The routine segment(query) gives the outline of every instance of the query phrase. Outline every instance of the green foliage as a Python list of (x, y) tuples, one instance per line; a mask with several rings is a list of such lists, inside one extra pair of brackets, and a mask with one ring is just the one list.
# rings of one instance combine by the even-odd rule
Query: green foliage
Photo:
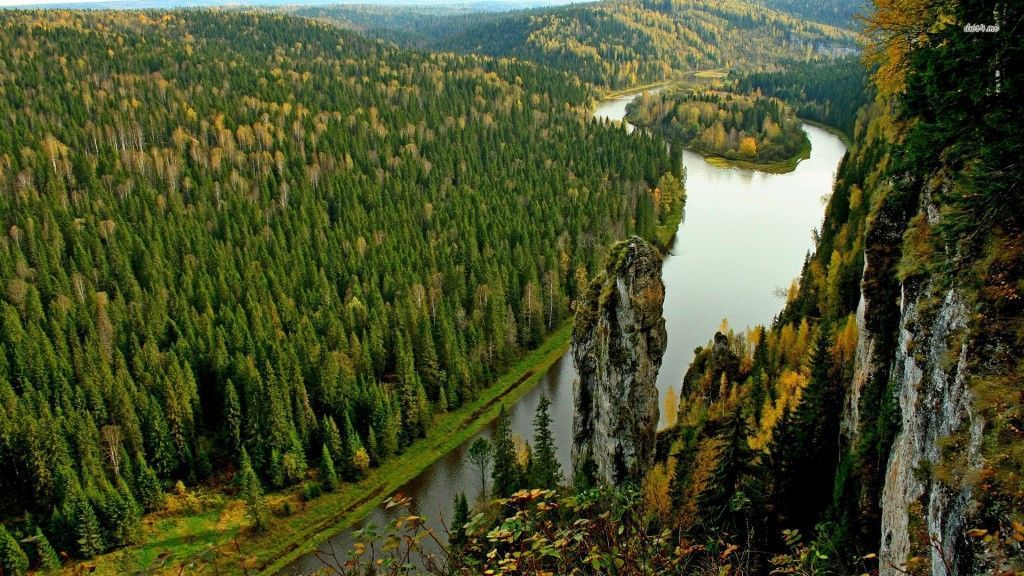
[(163, 507), (165, 499), (162, 487), (155, 471), (140, 459), (136, 465), (136, 472), (135, 487), (138, 499), (145, 511), (150, 512), (158, 510)]
[(471, 444), (468, 450), (468, 457), (471, 463), (476, 467), (480, 474), (481, 488), (481, 496), (487, 495), (486, 484), (486, 479), (489, 468), (493, 460), (493, 447), (489, 441), (482, 437), (477, 437)]
[(464, 493), (461, 492), (455, 496), (451, 530), (451, 534), (449, 540), (449, 546), (455, 553), (467, 544), (466, 526), (469, 521), (469, 508), (467, 499)]
[(36, 566), (43, 570), (52, 570), (60, 567), (61, 563), (58, 555), (41, 529), (42, 528), (36, 527), (32, 540), (33, 552), (33, 560)]
[(493, 466), (492, 473), (494, 497), (499, 498), (507, 497), (522, 487), (522, 471), (516, 456), (512, 435), (510, 417), (504, 405), (502, 405), (496, 423), (493, 447)]
[(263, 493), (263, 489), (260, 481), (253, 469), (247, 452), (243, 447), (237, 474), (237, 482), (241, 489), (241, 494), (246, 503), (246, 514), (250, 521), (252, 530), (256, 533), (263, 533), (268, 529), (270, 520), (270, 511)]
[[(464, 404), (572, 314), (571, 303), (602, 258), (600, 247), (636, 231), (636, 214), (649, 208), (652, 189), (674, 164), (659, 141), (585, 119), (594, 92), (572, 77), (527, 62), (403, 51), (321, 23), (280, 15), (193, 11), (160, 13), (53, 10), (0, 12), (0, 44), (34, 46), (0, 54), (0, 314), (0, 457), (14, 468), (0, 477), (0, 516), (70, 508), (76, 482), (84, 493), (66, 519), (73, 526), (117, 479), (119, 462), (132, 462), (132, 494), (147, 512), (161, 508), (160, 485), (207, 480), (219, 463), (240, 461), (244, 448), (260, 481), (279, 488), (304, 481), (326, 440), (339, 476), (351, 482), (427, 433), (434, 415)], [(87, 555), (124, 540), (123, 535), (101, 543), (90, 528)]]
[(851, 55), (839, 58), (810, 61), (794, 61), (784, 63), (781, 70), (752, 72), (741, 75), (735, 85), (736, 90), (747, 93), (758, 91), (763, 95), (782, 99), (788, 103), (799, 117), (817, 121), (838, 128), (852, 140), (858, 111), (870, 102), (872, 89), (867, 82), (866, 71), (859, 57)]
[(328, 491), (334, 491), (337, 487), (338, 483), (338, 479), (330, 452), (326, 443), (324, 443), (322, 449), (319, 472), (319, 478), (324, 488)]
[(11, 534), (4, 525), (0, 524), (0, 567), (1, 571), (4, 575), (17, 576), (23, 576), (27, 573), (29, 566), (29, 560), (27, 555), (18, 542)]
[(88, 498), (79, 493), (73, 496), (64, 515), (71, 528), (72, 536), (78, 556), (86, 559), (91, 558), (104, 551), (106, 546), (100, 524), (93, 507)]
[(557, 459), (556, 447), (550, 426), (551, 420), (549, 413), (550, 401), (543, 393), (540, 398), (534, 419), (534, 438), (529, 482), (531, 487), (538, 488), (557, 488), (562, 481), (562, 475), (561, 466)]
[(779, 99), (709, 91), (687, 91), (683, 92), (662, 92), (652, 95), (646, 93), (629, 105), (627, 117), (631, 123), (657, 130), (669, 139), (701, 153), (756, 162), (775, 162), (784, 161), (800, 154), (809, 146), (807, 138), (790, 108)]

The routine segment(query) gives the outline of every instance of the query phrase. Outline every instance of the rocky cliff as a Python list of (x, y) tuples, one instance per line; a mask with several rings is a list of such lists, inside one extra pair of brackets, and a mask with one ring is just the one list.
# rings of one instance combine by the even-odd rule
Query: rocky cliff
[(635, 236), (613, 246), (609, 253), (607, 268), (595, 278), (577, 313), (571, 348), (579, 376), (574, 386), (575, 416), (573, 424), (572, 462), (578, 476), (609, 484), (641, 479), (654, 461), (655, 437), (659, 413), (656, 379), (667, 343), (667, 334), (663, 317), (664, 285), (661, 279), (662, 258), (655, 248), (641, 238)]

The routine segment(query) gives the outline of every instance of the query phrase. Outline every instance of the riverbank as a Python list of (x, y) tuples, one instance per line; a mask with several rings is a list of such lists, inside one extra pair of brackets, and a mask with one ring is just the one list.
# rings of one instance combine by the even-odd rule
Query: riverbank
[[(156, 569), (155, 573), (177, 573), (183, 569), (190, 573), (214, 573), (220, 575), (273, 574), (304, 554), (310, 553), (330, 537), (354, 525), (391, 494), (425, 470), (437, 460), (470, 438), (496, 417), (501, 404), (511, 405), (528, 392), (568, 348), (572, 323), (570, 319), (559, 327), (536, 349), (525, 355), (474, 401), (435, 419), (429, 436), (417, 441), (401, 454), (391, 458), (358, 483), (345, 485), (310, 502), (302, 502), (300, 486), (266, 495), (275, 516), (267, 533), (255, 537), (245, 532), (246, 521), (243, 502), (212, 488), (201, 488), (186, 494), (169, 496), (171, 510), (148, 515), (144, 520), (143, 545), (120, 549), (85, 562), (66, 566), (63, 573), (75, 574), (84, 567), (98, 576), (110, 576)], [(281, 514), (290, 508), (290, 515)]]
[(843, 131), (833, 126), (817, 121), (805, 118), (797, 117), (800, 121), (809, 125), (814, 126), (832, 134), (840, 139), (847, 148), (851, 148), (853, 144), (851, 138)]

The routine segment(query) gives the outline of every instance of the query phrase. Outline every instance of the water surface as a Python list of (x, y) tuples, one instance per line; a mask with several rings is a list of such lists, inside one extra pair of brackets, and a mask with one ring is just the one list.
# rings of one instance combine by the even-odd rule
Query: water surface
[[(816, 127), (804, 125), (812, 146), (810, 158), (799, 163), (795, 170), (786, 174), (770, 174), (732, 167), (715, 167), (693, 152), (683, 152), (687, 197), (685, 217), (664, 263), (663, 276), (666, 287), (665, 312), (669, 343), (657, 381), (661, 398), (671, 386), (678, 389), (696, 347), (706, 344), (725, 318), (736, 329), (771, 322), (785, 301), (779, 296), (799, 273), (806, 253), (813, 247), (812, 231), (821, 224), (826, 199), (845, 148), (837, 137)], [(462, 491), (472, 502), (481, 491), (479, 472), (465, 459), (470, 440), (438, 461), (398, 491), (412, 499), (414, 513), (427, 517), (430, 526), (441, 531), (441, 521), (450, 522), (453, 498)], [(563, 471), (568, 472), (573, 411), (572, 385), (577, 373), (568, 352), (541, 378), (540, 383), (510, 409), (513, 431), (527, 440), (532, 438), (532, 417), (542, 393), (551, 399), (552, 426)], [(350, 532), (343, 532), (321, 547), (322, 555), (301, 557), (286, 572), (308, 573), (321, 568), (331, 549), (343, 556), (352, 544)], [(596, 107), (595, 117), (622, 120), (626, 105), (635, 95), (606, 100)], [(390, 514), (380, 506), (365, 520), (382, 526)], [(493, 421), (480, 434), (489, 439), (493, 431)]]

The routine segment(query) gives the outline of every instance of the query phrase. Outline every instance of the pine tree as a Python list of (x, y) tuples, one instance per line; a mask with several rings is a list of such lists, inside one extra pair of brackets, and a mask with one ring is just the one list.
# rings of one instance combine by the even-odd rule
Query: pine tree
[(757, 472), (754, 453), (748, 444), (749, 431), (745, 417), (738, 406), (724, 424), (718, 439), (720, 446), (716, 459), (717, 464), (703, 491), (698, 495), (697, 503), (708, 532), (718, 530), (737, 537), (746, 534), (747, 522), (756, 503), (760, 501), (761, 494), (757, 482)]
[(163, 507), (164, 501), (164, 496), (160, 482), (155, 471), (144, 462), (140, 457), (136, 463), (136, 473), (135, 486), (139, 501), (145, 511), (152, 512)]
[(28, 557), (15, 538), (11, 535), (3, 524), (0, 524), (0, 566), (2, 574), (13, 576), (23, 576), (28, 573), (29, 563)]
[(492, 477), (493, 481), (493, 493), (495, 497), (506, 498), (519, 489), (521, 482), (521, 475), (516, 455), (515, 446), (512, 436), (510, 418), (504, 405), (502, 403), (497, 420), (494, 441), (494, 451)]
[(36, 564), (43, 570), (51, 570), (60, 567), (61, 563), (59, 557), (47, 538), (40, 528), (36, 527), (33, 538)]
[(241, 488), (242, 495), (246, 502), (246, 512), (251, 522), (252, 530), (256, 533), (264, 533), (269, 526), (270, 516), (269, 508), (263, 495), (262, 486), (252, 467), (247, 451), (243, 448), (241, 454), (241, 459), (238, 474), (238, 483)]
[(842, 406), (842, 389), (834, 376), (828, 331), (824, 326), (819, 330), (811, 360), (811, 371), (808, 383), (792, 416), (792, 439), (784, 449), (788, 452), (784, 456), (787, 467), (780, 481), (789, 483), (786, 508), (791, 515), (793, 527), (809, 534), (821, 519), (821, 512), (828, 507), (832, 500), (833, 483), (839, 460), (839, 423)]
[(539, 401), (534, 420), (534, 442), (531, 463), (531, 482), (533, 487), (546, 488), (555, 488), (562, 482), (562, 473), (560, 464), (557, 458), (555, 443), (550, 427), (551, 419), (549, 413), (550, 400), (543, 393)]
[(69, 519), (72, 527), (73, 535), (79, 556), (86, 559), (91, 558), (104, 551), (105, 547), (102, 531), (94, 510), (88, 499), (83, 494), (79, 493), (72, 497), (69, 511), (66, 515)]
[(237, 457), (241, 448), (241, 408), (237, 390), (232, 382), (229, 378), (225, 383), (224, 388), (224, 423), (228, 439), (228, 444), (231, 451), (231, 455)]
[(469, 520), (469, 511), (468, 502), (464, 492), (461, 492), (456, 495), (454, 502), (454, 510), (452, 522), (451, 535), (449, 542), (451, 549), (456, 552), (460, 551), (466, 544), (466, 525)]
[(338, 481), (332, 457), (325, 441), (322, 448), (320, 467), (320, 481), (326, 491), (334, 491), (337, 487)]

